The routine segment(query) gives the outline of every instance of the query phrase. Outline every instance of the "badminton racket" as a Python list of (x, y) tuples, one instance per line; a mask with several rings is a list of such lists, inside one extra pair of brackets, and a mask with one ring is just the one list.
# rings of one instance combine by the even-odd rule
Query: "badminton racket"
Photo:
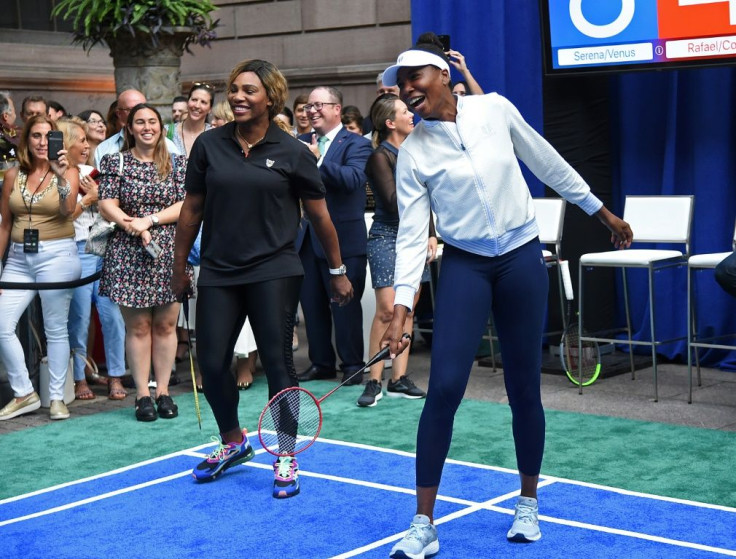
[(189, 323), (189, 295), (185, 293), (183, 300), (183, 311), (185, 322), (185, 326), (187, 330), (190, 346), (188, 353), (189, 356), (190, 368), (194, 396), (195, 410), (198, 421), (199, 429), (202, 430), (201, 418), (201, 414), (197, 388), (194, 363), (192, 352), (193, 354), (192, 340), (190, 335), (191, 331)]
[(581, 335), (577, 313), (573, 321), (572, 310), (572, 303), (574, 296), (569, 268), (569, 262), (562, 259), (559, 263), (565, 293), (567, 301), (567, 327), (563, 333), (560, 344), (560, 355), (562, 366), (571, 382), (576, 385), (588, 386), (594, 382), (599, 376), (601, 369), (600, 351), (597, 342), (580, 339)]
[[(362, 369), (355, 372), (319, 399), (306, 389), (299, 387), (289, 387), (279, 392), (267, 403), (260, 416), (258, 431), (260, 441), (264, 449), (275, 456), (292, 456), (302, 452), (311, 446), (317, 439), (321, 430), (323, 421), (321, 403), (356, 376), (362, 373), (373, 365), (387, 358), (391, 350), (387, 345), (369, 360)], [(401, 339), (411, 339), (411, 335), (404, 333)]]

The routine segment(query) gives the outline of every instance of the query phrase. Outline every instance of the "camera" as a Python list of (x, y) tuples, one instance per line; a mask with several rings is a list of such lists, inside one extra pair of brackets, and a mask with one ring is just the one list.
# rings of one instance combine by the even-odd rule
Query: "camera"
[(160, 255), (162, 251), (161, 247), (155, 240), (151, 240), (148, 244), (144, 246), (145, 249), (153, 259), (157, 259)]
[(63, 139), (63, 135), (61, 131), (56, 130), (52, 130), (48, 132), (47, 138), (48, 160), (58, 160), (58, 152), (64, 149)]

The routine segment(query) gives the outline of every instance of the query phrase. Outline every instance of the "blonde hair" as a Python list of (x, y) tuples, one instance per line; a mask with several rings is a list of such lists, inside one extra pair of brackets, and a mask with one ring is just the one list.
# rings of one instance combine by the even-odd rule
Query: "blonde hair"
[(285, 122), (281, 119), (275, 116), (272, 120), (279, 128), (288, 134), (292, 136), (293, 136), (293, 129)]
[(271, 103), (269, 107), (269, 118), (272, 119), (282, 111), (288, 96), (288, 89), (287, 80), (276, 66), (267, 61), (255, 59), (241, 61), (231, 72), (228, 81), (228, 92), (237, 77), (241, 74), (247, 72), (252, 72), (258, 77), (262, 84)]
[(63, 135), (64, 148), (68, 150), (71, 145), (80, 138), (79, 131), (80, 129), (86, 137), (86, 124), (81, 118), (74, 116), (76, 117), (63, 117), (57, 121), (57, 126)]
[(395, 120), (396, 116), (396, 102), (400, 98), (393, 93), (387, 93), (381, 95), (374, 100), (369, 113), (374, 128), (371, 138), (373, 147), (375, 148), (390, 135), (391, 131), (386, 125), (386, 120)]
[(216, 103), (212, 110), (212, 114), (213, 118), (217, 118), (226, 122), (231, 122), (234, 120), (234, 116), (228, 100), (223, 100)]

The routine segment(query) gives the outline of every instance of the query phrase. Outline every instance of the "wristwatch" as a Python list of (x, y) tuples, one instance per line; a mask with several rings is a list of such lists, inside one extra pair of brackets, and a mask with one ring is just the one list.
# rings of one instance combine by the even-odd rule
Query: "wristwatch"
[(151, 220), (153, 226), (158, 226), (160, 222), (158, 215), (152, 214), (149, 216)]
[(345, 264), (342, 264), (341, 266), (335, 269), (331, 268), (329, 268), (329, 274), (333, 276), (337, 276), (346, 275), (347, 271)]

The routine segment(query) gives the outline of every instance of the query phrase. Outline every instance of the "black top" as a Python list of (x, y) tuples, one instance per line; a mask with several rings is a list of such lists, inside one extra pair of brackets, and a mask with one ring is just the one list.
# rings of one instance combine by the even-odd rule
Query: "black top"
[(205, 195), (201, 248), (199, 285), (206, 286), (238, 285), (303, 274), (301, 263), (294, 245), (300, 219), (299, 199), (323, 199), (326, 193), (314, 157), (306, 146), (271, 123), (263, 141), (254, 146), (246, 158), (235, 136), (235, 122), (201, 133), (193, 145), (187, 168), (185, 187), (188, 193)]
[[(17, 165), (17, 146), (16, 144), (17, 136), (12, 138), (7, 137), (0, 125), (0, 171), (3, 171)], [(0, 180), (0, 185), (2, 184)]]
[(399, 224), (399, 218), (395, 179), (395, 173), (398, 150), (388, 142), (384, 140), (371, 155), (366, 166), (366, 173), (370, 187), (374, 194), (375, 206), (375, 212), (373, 218), (375, 222), (396, 226)]

